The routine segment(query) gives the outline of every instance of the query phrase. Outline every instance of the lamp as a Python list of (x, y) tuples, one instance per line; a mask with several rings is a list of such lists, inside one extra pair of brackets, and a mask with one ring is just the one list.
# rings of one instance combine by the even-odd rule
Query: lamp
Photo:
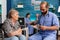
[(23, 8), (23, 3), (18, 3), (17, 6), (17, 8)]

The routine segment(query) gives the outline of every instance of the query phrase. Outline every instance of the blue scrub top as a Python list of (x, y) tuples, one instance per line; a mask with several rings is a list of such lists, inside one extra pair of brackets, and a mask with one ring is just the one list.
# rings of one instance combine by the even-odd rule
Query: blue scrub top
[(28, 28), (29, 34), (33, 34), (34, 30), (34, 28), (30, 25), (30, 21), (31, 22), (29, 18), (25, 18), (25, 23), (26, 23)]
[[(45, 16), (41, 15), (39, 16), (38, 20), (38, 24), (41, 25), (49, 27), (54, 26), (60, 27), (59, 26), (59, 21), (57, 17), (54, 13), (50, 12), (48, 12)], [(45, 35), (54, 34), (58, 33), (54, 30), (55, 31), (49, 30), (43, 30), (45, 31), (41, 30), (40, 29), (39, 33)]]

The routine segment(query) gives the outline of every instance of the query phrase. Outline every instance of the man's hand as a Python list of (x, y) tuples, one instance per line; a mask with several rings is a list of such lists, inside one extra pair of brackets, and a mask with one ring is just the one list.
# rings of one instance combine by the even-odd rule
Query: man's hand
[(47, 30), (47, 26), (41, 26), (40, 29), (43, 30)]

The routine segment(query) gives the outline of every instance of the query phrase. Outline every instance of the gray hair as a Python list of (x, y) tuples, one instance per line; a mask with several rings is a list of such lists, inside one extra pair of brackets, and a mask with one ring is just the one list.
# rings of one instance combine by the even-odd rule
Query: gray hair
[(8, 14), (8, 18), (12, 18), (12, 16), (15, 12), (19, 12), (17, 10), (13, 9), (11, 9)]

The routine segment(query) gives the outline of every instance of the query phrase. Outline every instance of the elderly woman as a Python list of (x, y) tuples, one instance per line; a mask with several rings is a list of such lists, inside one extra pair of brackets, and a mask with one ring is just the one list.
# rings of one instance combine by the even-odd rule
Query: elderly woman
[(19, 14), (18, 11), (17, 11), (13, 9), (9, 11), (8, 17), (3, 24), (3, 26), (2, 26), (5, 33), (5, 36), (4, 40), (26, 40), (24, 35), (22, 35), (22, 30), (19, 23), (18, 22), (19, 15), (17, 14)]

